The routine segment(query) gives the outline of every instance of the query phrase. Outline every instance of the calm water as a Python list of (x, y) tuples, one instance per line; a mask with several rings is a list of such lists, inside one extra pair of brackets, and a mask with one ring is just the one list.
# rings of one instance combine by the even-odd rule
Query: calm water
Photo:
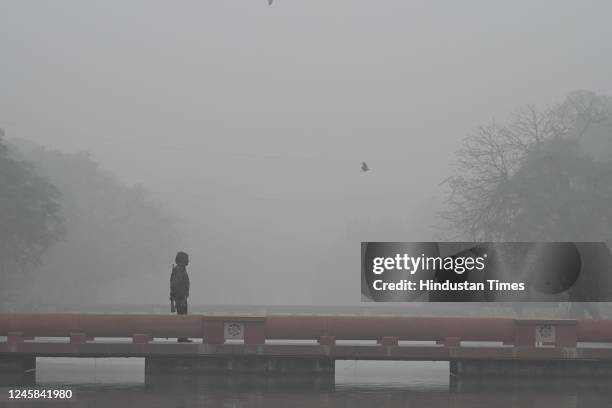
[(201, 379), (189, 378), (168, 383), (144, 384), (144, 361), (137, 359), (86, 359), (76, 360), (55, 358), (51, 359), (39, 359), (36, 377), (36, 388), (54, 388), (71, 389), (75, 395), (71, 401), (22, 401), (8, 400), (8, 387), (0, 387), (0, 407), (11, 407), (123, 407), (228, 407), (348, 407), (352, 408), (393, 407), (443, 407), (464, 408), (557, 407), (561, 408), (580, 407), (612, 407), (612, 381), (498, 381), (449, 383), (448, 363), (406, 362), (337, 362), (335, 385), (316, 383), (281, 384), (263, 379), (254, 383), (245, 383), (235, 378), (218, 378), (215, 383), (203, 383)]

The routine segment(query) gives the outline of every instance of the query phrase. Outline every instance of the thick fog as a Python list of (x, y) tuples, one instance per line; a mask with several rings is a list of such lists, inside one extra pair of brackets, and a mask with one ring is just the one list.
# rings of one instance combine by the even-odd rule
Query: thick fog
[[(573, 1), (453, 2), (277, 0), (270, 7), (265, 0), (212, 1), (67, 1), (39, 2), (14, 0), (0, 3), (0, 124), (9, 139), (24, 139), (68, 153), (88, 151), (96, 162), (126, 185), (140, 184), (174, 217), (179, 235), (164, 250), (167, 261), (143, 280), (115, 279), (106, 286), (109, 302), (165, 302), (168, 296), (168, 278), (176, 250), (183, 249), (191, 254), (192, 303), (287, 304), (357, 304), (360, 300), (359, 241), (432, 240), (439, 236), (437, 213), (441, 208), (445, 189), (440, 184), (453, 170), (451, 164), (462, 139), (482, 123), (506, 120), (515, 109), (525, 105), (548, 106), (562, 101), (569, 92), (579, 88), (612, 95), (611, 3), (607, 1)], [(69, 302), (71, 293), (92, 291), (83, 280), (60, 300)], [(372, 171), (360, 172), (361, 161), (366, 161)]]

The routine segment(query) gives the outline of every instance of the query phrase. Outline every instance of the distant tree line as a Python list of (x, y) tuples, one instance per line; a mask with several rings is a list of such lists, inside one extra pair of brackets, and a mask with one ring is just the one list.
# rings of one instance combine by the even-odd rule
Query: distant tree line
[(60, 196), (60, 191), (44, 177), (37, 173), (33, 165), (29, 162), (12, 157), (3, 139), (3, 132), (0, 128), (0, 296), (7, 299), (10, 283), (13, 279), (22, 277), (28, 269), (40, 265), (43, 255), (48, 248), (64, 236), (65, 232), (64, 218), (61, 213)]
[(156, 293), (157, 288), (165, 294), (169, 262), (177, 245), (176, 221), (140, 186), (125, 186), (109, 173), (105, 171), (86, 153), (65, 153), (22, 140), (13, 140), (9, 143), (0, 140), (0, 277), (3, 281), (0, 302), (18, 305), (42, 303), (106, 303), (160, 301), (162, 293)]

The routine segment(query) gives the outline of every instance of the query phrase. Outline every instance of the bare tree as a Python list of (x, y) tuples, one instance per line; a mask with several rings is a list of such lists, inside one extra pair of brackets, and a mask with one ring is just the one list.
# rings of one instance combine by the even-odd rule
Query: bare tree
[[(595, 182), (594, 175), (606, 170), (595, 164), (589, 164), (589, 159), (580, 152), (579, 145), (593, 125), (612, 120), (612, 99), (586, 91), (577, 91), (570, 94), (562, 104), (548, 109), (540, 110), (530, 105), (516, 111), (507, 125), (495, 123), (478, 127), (474, 133), (466, 138), (457, 154), (454, 175), (444, 180), (449, 188), (446, 210), (440, 215), (448, 222), (450, 233), (447, 238), (480, 241), (516, 240), (534, 238), (533, 234), (528, 237), (523, 234), (524, 229), (517, 228), (517, 221), (527, 221), (537, 213), (548, 212), (539, 227), (545, 226), (537, 235), (540, 239), (561, 239), (553, 236), (559, 229), (546, 229), (546, 225), (560, 222), (554, 218), (567, 209), (568, 205), (575, 204), (578, 197), (586, 198), (584, 190), (585, 182)], [(548, 211), (546, 201), (553, 207), (557, 204), (554, 200), (560, 197), (567, 199), (563, 211)], [(575, 195), (569, 196), (570, 180), (577, 177), (580, 181)]]

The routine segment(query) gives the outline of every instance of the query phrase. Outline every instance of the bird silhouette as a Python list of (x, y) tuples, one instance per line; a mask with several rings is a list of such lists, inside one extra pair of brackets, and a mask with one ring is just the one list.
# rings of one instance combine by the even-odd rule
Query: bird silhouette
[(363, 161), (361, 167), (361, 171), (364, 172), (370, 171), (370, 169), (365, 161)]

